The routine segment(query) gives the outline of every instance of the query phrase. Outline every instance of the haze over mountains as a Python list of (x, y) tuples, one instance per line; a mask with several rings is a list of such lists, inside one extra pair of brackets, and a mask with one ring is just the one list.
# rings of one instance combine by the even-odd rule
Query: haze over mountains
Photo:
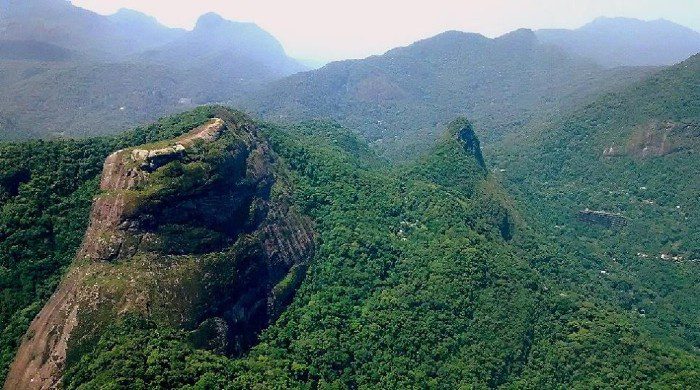
[(110, 16), (105, 16), (71, 5), (69, 1), (61, 0), (3, 0), (0, 4), (0, 34), (2, 40), (19, 41), (37, 41), (51, 44), (78, 52), (86, 56), (109, 60), (119, 59), (144, 50), (162, 45), (185, 34), (185, 30), (171, 29), (159, 24), (155, 19), (134, 11), (124, 10)]
[(287, 56), (277, 40), (254, 24), (227, 21), (214, 14), (204, 15), (193, 31), (167, 28), (153, 18), (134, 11), (122, 10), (113, 15), (104, 16), (76, 7), (63, 0), (34, 0), (24, 1), (2, 0), (0, 17), (0, 55), (0, 69), (4, 75), (0, 95), (3, 138), (19, 138), (64, 135), (69, 136), (83, 136), (118, 132), (134, 124), (195, 105), (234, 98), (258, 88), (264, 83), (307, 68)]
[(475, 34), (452, 31), (367, 59), (336, 62), (315, 71), (300, 73), (272, 83), (242, 103), (250, 109), (274, 120), (296, 120), (313, 117), (331, 118), (357, 130), (380, 149), (395, 157), (399, 154), (412, 155), (417, 147), (425, 147), (441, 133), (440, 129), (457, 115), (466, 115), (472, 119), (486, 141), (493, 141), (532, 120), (546, 117), (583, 101), (590, 96), (615, 86), (633, 81), (650, 71), (643, 68), (607, 69), (589, 60), (569, 55), (557, 47), (541, 44), (532, 30), (521, 29), (494, 39)]
[(537, 31), (537, 36), (540, 41), (558, 46), (570, 53), (591, 59), (602, 65), (610, 67), (617, 66), (648, 66), (671, 65), (684, 60), (700, 51), (700, 32), (691, 29), (666, 20), (641, 21), (636, 19), (622, 18), (607, 18), (601, 17), (582, 27), (574, 30), (556, 29), (543, 29)]
[[(106, 17), (74, 6), (63, 0), (0, 1), (0, 71), (14, 75), (0, 78), (0, 137), (7, 139), (55, 136), (81, 136), (112, 133), (167, 113), (210, 102), (233, 102), (272, 118), (330, 117), (357, 128), (381, 149), (403, 148), (402, 131), (416, 131), (433, 138), (453, 115), (468, 114), (490, 131), (483, 133), (487, 140), (498, 138), (517, 125), (557, 112), (609, 87), (637, 79), (648, 71), (643, 69), (605, 69), (617, 65), (668, 65), (700, 50), (697, 32), (665, 21), (646, 22), (622, 19), (599, 19), (577, 30), (518, 31), (493, 40), (467, 33), (450, 32), (364, 60), (333, 63), (324, 68), (281, 80), (286, 76), (308, 69), (285, 54), (277, 39), (253, 24), (227, 21), (215, 14), (203, 15), (192, 32), (164, 27), (153, 18), (129, 9)], [(409, 119), (403, 112), (416, 113), (420, 120)], [(382, 109), (372, 108), (376, 102)]]

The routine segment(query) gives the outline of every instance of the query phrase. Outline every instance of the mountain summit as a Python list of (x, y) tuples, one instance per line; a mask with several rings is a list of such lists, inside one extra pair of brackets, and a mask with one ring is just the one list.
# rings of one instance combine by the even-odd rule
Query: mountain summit
[(684, 60), (694, 54), (700, 52), (700, 33), (691, 29), (663, 19), (649, 21), (627, 18), (610, 18), (600, 17), (578, 29), (573, 30), (555, 29), (545, 29), (537, 31), (537, 37), (544, 43), (556, 45), (573, 54), (592, 59), (604, 66), (650, 66), (671, 65)]
[(313, 253), (314, 234), (310, 220), (290, 207), (290, 190), (285, 172), (266, 140), (259, 135), (255, 125), (242, 115), (218, 108), (212, 118), (177, 138), (116, 151), (106, 158), (100, 182), (101, 192), (94, 201), (87, 231), (73, 267), (32, 325), (4, 384), (7, 389), (53, 388), (58, 384), (70, 355), (89, 347), (96, 334), (114, 318), (131, 313), (148, 316), (159, 323), (191, 329), (202, 344), (212, 345), (221, 352), (238, 354), (249, 348), (258, 333), (279, 315), (298, 286)]

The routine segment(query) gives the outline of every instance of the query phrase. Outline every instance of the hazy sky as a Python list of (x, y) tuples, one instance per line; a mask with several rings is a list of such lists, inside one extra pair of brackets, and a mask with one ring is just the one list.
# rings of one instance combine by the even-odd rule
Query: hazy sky
[(491, 37), (519, 28), (578, 27), (599, 16), (622, 16), (639, 18), (644, 20), (663, 18), (682, 24), (700, 31), (700, 0), (427, 0), (190, 0), (72, 0), (73, 4), (104, 14), (112, 13), (123, 7), (135, 9), (154, 16), (165, 25), (190, 29), (201, 14), (214, 11), (231, 20), (254, 22), (277, 37), (290, 55), (298, 58), (324, 60), (359, 58), (381, 53), (393, 47), (405, 45), (450, 29), (481, 33)]

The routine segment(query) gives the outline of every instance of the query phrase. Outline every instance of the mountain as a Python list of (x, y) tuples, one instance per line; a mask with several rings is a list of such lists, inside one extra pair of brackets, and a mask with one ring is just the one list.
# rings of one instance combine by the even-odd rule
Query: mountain
[(123, 9), (111, 16), (103, 16), (74, 6), (63, 0), (3, 0), (0, 23), (0, 116), (6, 119), (0, 129), (0, 139), (20, 139), (40, 137), (70, 137), (114, 133), (167, 114), (187, 109), (199, 104), (236, 99), (251, 93), (263, 84), (307, 68), (287, 56), (278, 40), (254, 24), (227, 21), (214, 13), (202, 16), (193, 31), (171, 29), (161, 25), (153, 18), (135, 11)]
[[(178, 40), (156, 50), (145, 53), (148, 59), (169, 64), (174, 64), (187, 68), (198, 66), (212, 65), (211, 61), (225, 59), (244, 58), (251, 62), (258, 62), (263, 69), (248, 69), (248, 71), (269, 72), (271, 77), (279, 77), (306, 70), (306, 67), (291, 59), (285, 54), (284, 49), (277, 39), (253, 23), (244, 23), (227, 20), (214, 13), (207, 13), (198, 19), (194, 29)], [(233, 66), (223, 62), (219, 66)]]
[(100, 181), (100, 194), (94, 202), (87, 231), (71, 269), (29, 329), (32, 337), (21, 345), (4, 385), (9, 388), (54, 387), (68, 358), (86, 348), (114, 317), (130, 312), (146, 315), (167, 325), (195, 329), (205, 345), (213, 345), (223, 353), (239, 353), (254, 340), (254, 335), (279, 315), (305, 270), (313, 249), (313, 232), (310, 221), (290, 208), (289, 200), (283, 194), (289, 192), (270, 147), (257, 136), (254, 125), (234, 113), (219, 110), (215, 117), (177, 138), (117, 151), (106, 158)]
[[(185, 78), (196, 80), (185, 89), (202, 91), (199, 96), (194, 96), (198, 102), (207, 102), (237, 99), (266, 83), (307, 69), (305, 66), (287, 56), (281, 44), (271, 35), (254, 24), (229, 21), (216, 14), (208, 13), (199, 18), (194, 29), (173, 42), (158, 48), (140, 54), (134, 61), (155, 64), (166, 64), (187, 74)], [(196, 76), (205, 73), (210, 80)], [(207, 83), (205, 89), (200, 83)]]
[(0, 4), (0, 37), (5, 40), (36, 41), (54, 45), (92, 57), (108, 60), (116, 60), (131, 54), (161, 45), (181, 34), (181, 30), (167, 28), (159, 24), (153, 19), (133, 11), (121, 11), (110, 17), (102, 16), (91, 11), (76, 7), (66, 0), (3, 0)]
[(229, 388), (370, 387), (403, 388), (414, 386), (539, 388), (584, 386), (652, 387), (691, 386), (697, 379), (698, 355), (675, 347), (644, 328), (644, 317), (608, 297), (609, 290), (595, 268), (577, 268), (580, 254), (566, 254), (530, 228), (488, 169), (472, 124), (462, 117), (450, 123), (430, 152), (411, 164), (395, 166), (378, 157), (367, 144), (337, 124), (315, 121), (281, 127), (253, 121), (239, 113), (219, 107), (204, 107), (116, 137), (3, 144), (0, 159), (2, 262), (3, 366), (14, 360), (5, 383), (6, 388), (39, 388), (60, 382), (67, 389), (139, 383), (148, 388)]
[(481, 35), (452, 31), (386, 53), (361, 60), (334, 62), (318, 70), (297, 74), (275, 82), (241, 103), (250, 110), (274, 120), (290, 120), (318, 117), (332, 118), (358, 131), (376, 147), (392, 157), (403, 158), (425, 150), (440, 134), (439, 129), (457, 115), (467, 115), (481, 129), (489, 131), (480, 135), (485, 142), (491, 142), (537, 118), (542, 118), (574, 106), (588, 97), (613, 86), (636, 80), (647, 73), (648, 69), (604, 69), (592, 62), (570, 56), (554, 46), (540, 44), (534, 32), (527, 30), (519, 30), (495, 39), (489, 39)]
[(666, 20), (642, 21), (637, 19), (621, 18), (609, 18), (601, 17), (576, 30), (552, 29), (545, 29), (536, 31), (537, 37), (541, 42), (555, 45), (572, 54), (591, 59), (604, 66), (610, 67), (619, 66), (653, 66), (672, 65), (684, 60), (700, 51), (700, 33), (691, 29)]
[(180, 29), (168, 28), (162, 25), (153, 17), (134, 10), (122, 8), (113, 14), (106, 17), (114, 26), (116, 31), (129, 34), (129, 45), (135, 45), (140, 51), (162, 46), (182, 37), (187, 31)]
[(697, 353), (700, 349), (700, 329), (696, 320), (700, 314), (699, 302), (689, 298), (698, 294), (697, 262), (700, 257), (700, 181), (697, 173), (700, 169), (700, 55), (695, 56), (629, 87), (607, 94), (542, 128), (532, 128), (508, 140), (493, 156), (499, 156), (494, 165), (501, 173), (504, 181), (529, 216), (541, 221), (541, 227), (554, 240), (565, 243), (568, 251), (587, 254), (591, 262), (607, 272), (609, 283), (627, 306), (644, 310), (647, 325), (656, 333), (668, 336), (678, 345)]
[[(298, 68), (275, 39), (253, 24), (230, 22), (210, 13), (201, 17), (194, 31), (175, 31), (166, 43), (138, 51), (116, 49), (121, 38), (100, 32), (80, 43), (69, 34), (46, 42), (12, 34), (2, 38), (13, 56), (0, 60), (0, 129), (9, 138), (56, 135), (58, 139), (0, 142), (0, 376), (6, 389), (84, 388), (314, 388), (695, 388), (700, 381), (700, 275), (697, 271), (700, 244), (700, 54), (668, 68), (608, 68), (539, 39), (533, 31), (519, 30), (495, 39), (453, 31), (366, 59), (332, 63), (320, 69), (284, 77)], [(65, 2), (0, 0), (4, 29), (22, 31), (15, 15), (27, 16), (28, 32), (72, 20), (65, 32), (85, 31), (90, 24), (157, 35), (160, 28), (152, 18), (125, 10), (108, 17), (77, 10)], [(278, 123), (271, 123), (223, 106), (203, 106), (115, 135), (70, 139), (77, 135), (107, 134), (120, 126), (218, 98), (241, 102)], [(41, 18), (41, 7), (66, 19)], [(109, 50), (92, 47), (100, 40)]]

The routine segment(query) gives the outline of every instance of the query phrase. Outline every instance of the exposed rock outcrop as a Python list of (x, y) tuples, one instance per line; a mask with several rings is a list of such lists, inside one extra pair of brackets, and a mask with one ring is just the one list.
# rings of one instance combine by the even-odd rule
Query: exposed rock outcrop
[(610, 145), (604, 148), (603, 153), (603, 157), (615, 157), (628, 156), (638, 159), (646, 159), (665, 156), (683, 150), (691, 149), (697, 146), (697, 138), (700, 133), (698, 127), (691, 124), (685, 123), (668, 121), (664, 122), (653, 121), (648, 123), (634, 127), (625, 145)]
[(595, 224), (603, 226), (607, 228), (619, 228), (624, 227), (627, 223), (627, 218), (620, 214), (603, 211), (599, 211), (586, 209), (578, 212), (578, 219), (583, 222), (590, 224)]
[(311, 221), (295, 210), (290, 201), (291, 190), (273, 152), (250, 121), (224, 110), (221, 116), (174, 140), (115, 152), (106, 159), (100, 185), (102, 192), (94, 201), (90, 224), (74, 264), (55, 293), (32, 323), (22, 342), (5, 383), (5, 389), (44, 389), (58, 387), (64, 369), (98, 338), (105, 326), (128, 313), (142, 314), (163, 325), (190, 330), (197, 345), (229, 354), (241, 353), (255, 342), (258, 333), (281, 313), (306, 273), (307, 260), (312, 256), (314, 235)]
[(475, 158), (480, 167), (485, 168), (485, 163), (480, 146), (480, 142), (473, 129), (473, 127), (469, 121), (463, 118), (459, 118), (450, 125), (459, 128), (457, 135), (459, 141), (462, 145), (464, 150)]

